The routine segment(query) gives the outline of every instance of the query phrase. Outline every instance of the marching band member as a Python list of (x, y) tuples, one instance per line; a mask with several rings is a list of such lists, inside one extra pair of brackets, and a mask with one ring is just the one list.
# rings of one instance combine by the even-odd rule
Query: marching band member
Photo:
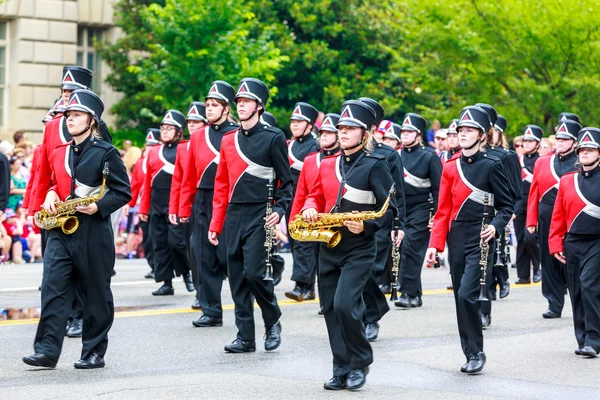
[(590, 357), (597, 357), (600, 352), (600, 272), (598, 268), (600, 264), (600, 193), (598, 189), (600, 182), (600, 128), (583, 128), (578, 135), (578, 144), (576, 150), (581, 169), (575, 173), (566, 173), (560, 181), (549, 233), (549, 251), (559, 262), (566, 265), (567, 282), (572, 305), (575, 334), (578, 345), (575, 354)]
[[(148, 155), (150, 148), (159, 144), (160, 144), (160, 130), (156, 128), (149, 128), (146, 135), (145, 144), (145, 148), (140, 159), (134, 165), (131, 177), (131, 187), (132, 199), (128, 205), (132, 209), (138, 205), (140, 198), (141, 190), (143, 186), (147, 170)], [(142, 230), (142, 244), (144, 251), (144, 255), (151, 269), (149, 273), (145, 275), (145, 279), (154, 279), (154, 265), (152, 251), (152, 246), (148, 222), (139, 220), (139, 225)]]
[(191, 136), (189, 153), (182, 186), (179, 210), (179, 217), (182, 222), (190, 222), (193, 237), (192, 251), (197, 263), (198, 273), (198, 295), (199, 305), (202, 315), (192, 323), (197, 327), (222, 326), (222, 315), (221, 292), (224, 274), (227, 272), (226, 251), (225, 245), (213, 246), (208, 239), (209, 224), (213, 214), (213, 205), (215, 177), (220, 158), (219, 154), (223, 136), (240, 128), (228, 120), (230, 110), (235, 94), (235, 89), (226, 82), (218, 80), (213, 82), (204, 102), (208, 124), (203, 130)]
[(418, 114), (408, 113), (404, 118), (402, 126), (401, 137), (403, 147), (400, 152), (404, 169), (406, 212), (405, 235), (402, 245), (402, 256), (399, 275), (399, 289), (403, 294), (394, 304), (398, 307), (407, 308), (422, 307), (422, 297), (421, 271), (430, 234), (429, 219), (430, 209), (428, 199), (432, 194), (434, 211), (437, 207), (439, 187), (442, 170), (441, 162), (433, 149), (423, 146), (422, 140), (427, 124), (426, 120)]
[[(221, 144), (219, 165), (216, 172), (212, 217), (208, 233), (210, 242), (217, 247), (219, 243), (219, 235), (224, 231), (226, 249), (229, 282), (235, 306), (236, 325), (238, 329), (237, 338), (230, 344), (225, 346), (225, 351), (233, 353), (254, 352), (256, 348), (253, 303), (255, 298), (260, 307), (265, 326), (265, 350), (270, 351), (277, 349), (281, 342), (281, 325), (279, 321), (281, 313), (274, 291), (273, 281), (262, 279), (267, 269), (265, 245), (266, 229), (271, 229), (277, 225), (290, 205), (293, 183), (287, 153), (285, 137), (280, 130), (261, 124), (259, 120), (269, 98), (269, 90), (262, 81), (252, 78), (245, 78), (240, 82), (235, 98), (241, 129), (224, 136)], [(271, 182), (280, 185), (275, 189), (273, 211), (269, 218), (265, 219), (269, 191), (267, 185)]]
[[(373, 278), (373, 267), (377, 246), (375, 232), (382, 228), (383, 218), (365, 221), (345, 221), (340, 244), (330, 249), (324, 243), (319, 250), (320, 293), (333, 356), (333, 377), (324, 384), (325, 389), (332, 390), (350, 389), (355, 390), (364, 386), (373, 356), (372, 348), (366, 337), (363, 322), (365, 307), (362, 297), (366, 282)], [(319, 176), (303, 208), (303, 218), (308, 222), (316, 222), (318, 212), (337, 212), (370, 211), (381, 209), (393, 184), (393, 179), (388, 164), (383, 156), (371, 152), (373, 144), (370, 129), (375, 117), (373, 110), (363, 102), (351, 100), (343, 103), (341, 117), (337, 125), (342, 154), (324, 159), (319, 170)]]
[(457, 153), (460, 153), (461, 149), (459, 142), (458, 137), (457, 131), (456, 131), (459, 120), (457, 119), (453, 119), (450, 124), (447, 130), (447, 138), (448, 150), (442, 153), (440, 157), (442, 164), (443, 168), (446, 162), (453, 158)]
[[(307, 155), (318, 151), (318, 143), (312, 134), (312, 130), (319, 113), (317, 109), (308, 103), (297, 102), (291, 115), (290, 130), (293, 136), (288, 145), (288, 154), (294, 185), (293, 194), (295, 194), (301, 172), (304, 166), (304, 161)], [(305, 300), (312, 300), (316, 297), (314, 287), (314, 274), (317, 268), (318, 244), (309, 242), (297, 242), (290, 238), (293, 260), (293, 271), (291, 279), (296, 283), (294, 289), (285, 293), (285, 297), (301, 302)], [(286, 216), (288, 222), (293, 216), (291, 208)]]
[[(102, 180), (106, 178), (105, 196), (93, 203), (76, 207), (79, 228), (70, 235), (63, 233), (60, 228), (49, 231), (44, 263), (45, 267), (42, 288), (42, 309), (34, 346), (35, 354), (22, 358), (26, 364), (41, 367), (54, 368), (59, 358), (76, 285), (80, 285), (83, 298), (83, 346), (80, 360), (74, 364), (75, 368), (82, 369), (102, 368), (105, 364), (104, 357), (108, 343), (108, 334), (114, 318), (113, 298), (110, 287), (111, 275), (115, 262), (115, 243), (110, 221), (111, 214), (131, 200), (129, 180), (126, 169), (118, 151), (111, 145), (100, 139), (98, 128), (104, 106), (97, 94), (85, 89), (72, 91), (65, 114), (68, 130), (74, 141), (59, 146), (49, 155), (50, 168), (56, 182), (47, 193), (43, 208), (49, 213), (55, 212), (58, 203), (69, 199), (84, 198), (100, 192)], [(103, 171), (104, 167), (108, 167), (108, 176)]]
[(164, 282), (161, 287), (151, 293), (156, 296), (173, 295), (174, 291), (171, 279), (175, 276), (183, 276), (183, 280), (189, 293), (195, 290), (190, 272), (182, 226), (170, 224), (168, 215), (169, 209), (169, 200), (173, 174), (175, 167), (178, 146), (186, 126), (186, 118), (180, 111), (168, 109), (160, 125), (161, 145), (152, 148), (148, 156), (147, 171), (143, 187), (139, 215), (140, 220), (149, 221), (152, 240), (155, 275), (155, 282)]
[(568, 119), (566, 115), (560, 115), (556, 135), (556, 145), (557, 153), (549, 156), (540, 157), (536, 162), (529, 194), (526, 226), (529, 233), (534, 234), (537, 227), (542, 273), (542, 293), (548, 301), (548, 308), (543, 314), (543, 318), (560, 318), (564, 304), (565, 290), (567, 285), (565, 273), (565, 266), (555, 258), (550, 255), (548, 244), (549, 230), (560, 179), (564, 174), (578, 170), (575, 165), (577, 158), (575, 150), (577, 143), (577, 135), (581, 128), (580, 123)]
[[(484, 109), (476, 106), (470, 106), (463, 109), (459, 118), (458, 131), (460, 144), (463, 149), (461, 156), (446, 163), (443, 172), (440, 188), (439, 207), (434, 219), (430, 242), (426, 257), (427, 264), (433, 265), (438, 252), (443, 252), (447, 240), (449, 250), (448, 255), (454, 291), (458, 325), (462, 348), (467, 360), (460, 371), (467, 373), (476, 373), (483, 369), (486, 359), (483, 349), (483, 335), (478, 298), (481, 288), (482, 273), (480, 269), (480, 261), (486, 257), (480, 253), (486, 248), (481, 243), (491, 241), (503, 230), (513, 214), (513, 200), (510, 195), (508, 179), (505, 174), (500, 160), (479, 150), (480, 144), (490, 126), (490, 118)], [(482, 227), (482, 218), (487, 212), (485, 203), (487, 197), (490, 207), (496, 208), (496, 213), (491, 221), (485, 221)], [(492, 264), (493, 245), (490, 245), (487, 257), (487, 276)]]
[(537, 235), (535, 232), (531, 233), (525, 228), (528, 211), (529, 196), (536, 162), (540, 156), (538, 150), (544, 133), (542, 129), (535, 125), (527, 125), (521, 141), (523, 154), (519, 155), (519, 161), (521, 169), (522, 189), (523, 198), (519, 208), (517, 210), (514, 222), (515, 233), (517, 241), (516, 263), (518, 278), (515, 284), (527, 284), (531, 283), (531, 270), (533, 266), (533, 281), (537, 283), (541, 279), (539, 247), (537, 240)]
[(387, 145), (395, 150), (399, 150), (401, 143), (400, 134), (401, 130), (401, 126), (393, 122), (383, 136), (383, 144)]

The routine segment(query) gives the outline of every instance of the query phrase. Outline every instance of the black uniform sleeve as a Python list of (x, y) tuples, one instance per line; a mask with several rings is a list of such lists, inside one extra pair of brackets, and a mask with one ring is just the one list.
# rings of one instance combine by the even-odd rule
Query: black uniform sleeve
[(282, 218), (286, 214), (286, 210), (291, 207), (293, 183), (288, 157), (288, 151), (284, 135), (276, 134), (273, 139), (270, 146), (272, 163), (276, 176), (276, 181), (279, 181), (279, 185), (276, 189), (273, 210), (275, 212)]
[(494, 196), (494, 207), (496, 210), (496, 214), (490, 223), (492, 225), (496, 228), (496, 237), (499, 237), (503, 233), (506, 226), (510, 220), (514, 212), (514, 199), (510, 193), (509, 181), (506, 175), (501, 161), (498, 160), (493, 163), (490, 169), (488, 178), (490, 183), (491, 189)]
[(102, 161), (102, 168), (107, 161), (109, 168), (109, 172), (106, 185), (109, 190), (105, 193), (104, 197), (97, 202), (98, 210), (100, 214), (103, 218), (108, 218), (114, 212), (128, 203), (131, 199), (131, 192), (130, 181), (124, 164), (116, 148), (112, 147), (104, 154)]
[(515, 196), (515, 202), (514, 207), (515, 213), (520, 209), (523, 202), (523, 195), (521, 173), (521, 169), (519, 161), (518, 156), (514, 151), (509, 151), (507, 157), (510, 168), (506, 170), (508, 179), (513, 189)]
[(5, 155), (0, 153), (0, 212), (4, 212), (6, 208), (9, 195), (10, 191), (10, 184), (11, 180), (10, 175), (10, 165), (8, 159)]
[(434, 203), (434, 214), (437, 210), (440, 185), (441, 178), (442, 172), (442, 165), (440, 160), (435, 153), (430, 156), (429, 167), (429, 176), (431, 183), (431, 192), (433, 197)]
[(387, 160), (389, 165), (393, 180), (395, 182), (396, 194), (395, 199), (396, 215), (398, 219), (398, 227), (400, 230), (404, 230), (406, 217), (406, 213), (404, 189), (404, 171), (401, 158), (397, 151), (392, 151)]
[[(371, 191), (374, 193), (376, 200), (375, 210), (379, 211), (384, 204), (387, 198), (390, 189), (394, 183), (388, 162), (383, 158), (376, 161), (369, 174), (369, 183)], [(382, 228), (385, 218), (377, 218), (379, 219), (364, 221), (364, 235), (369, 236), (373, 235), (378, 230)]]

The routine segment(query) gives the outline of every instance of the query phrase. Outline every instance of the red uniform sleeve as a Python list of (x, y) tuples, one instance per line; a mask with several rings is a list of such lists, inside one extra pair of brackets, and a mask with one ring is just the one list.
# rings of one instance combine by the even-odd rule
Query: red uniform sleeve
[(180, 218), (189, 218), (191, 215), (191, 211), (194, 199), (197, 189), (197, 182), (196, 157), (195, 150), (196, 142), (199, 138), (199, 134), (192, 135), (190, 139), (190, 144), (186, 160), (183, 178), (181, 185), (181, 188), (178, 214)]
[(443, 170), (440, 185), (438, 208), (434, 218), (429, 247), (433, 247), (439, 252), (443, 252), (445, 247), (446, 240), (450, 225), (453, 206), (452, 189), (453, 185), (453, 181), (450, 170), (453, 168), (448, 163)]
[(320, 213), (324, 212), (325, 205), (326, 201), (323, 190), (321, 179), (321, 169), (316, 179), (315, 184), (308, 195), (300, 211), (301, 212), (308, 209), (314, 208)]
[[(209, 229), (209, 231), (219, 234), (222, 232), (226, 214), (226, 210), (229, 203), (229, 196), (230, 184), (229, 180), (226, 156), (226, 144), (222, 143), (220, 151), (220, 160), (217, 169), (214, 186), (213, 213)], [(224, 137), (223, 142), (228, 138)]]
[(538, 163), (539, 163), (542, 158), (538, 158), (535, 163), (534, 167), (534, 171), (528, 199), (527, 213), (526, 220), (526, 227), (537, 227), (538, 223), (538, 208), (540, 199), (539, 186), (536, 172), (540, 171), (541, 167)]
[(51, 123), (48, 123), (44, 129), (44, 133), (38, 166), (38, 170), (36, 174), (36, 179), (34, 193), (34, 197), (29, 201), (34, 203), (30, 205), (29, 211), (29, 215), (33, 215), (37, 211), (41, 210), (41, 205), (45, 200), (46, 195), (52, 184), (52, 172), (49, 158), (50, 154), (53, 149), (49, 149), (50, 143), (50, 138), (51, 130), (49, 130)]
[(132, 199), (128, 205), (133, 208), (137, 203), (141, 188), (143, 184), (143, 173), (142, 169), (143, 157), (135, 164), (132, 172), (131, 181), (131, 191)]
[(559, 186), (557, 198), (554, 207), (548, 239), (549, 251), (551, 255), (561, 252), (563, 252), (563, 243), (565, 235), (567, 231), (567, 219), (566, 210), (568, 206), (565, 202), (565, 195), (564, 193), (567, 185), (563, 183), (561, 178), (561, 183)]
[(151, 166), (151, 157), (153, 153), (151, 151), (148, 155), (146, 176), (145, 174), (144, 179), (143, 185), (141, 190), (142, 194), (139, 211), (139, 214), (145, 215), (149, 214), (151, 198), (151, 194), (152, 188), (151, 189), (152, 178), (153, 172)]
[(30, 174), (30, 178), (27, 184), (26, 188), (26, 192), (23, 199), (23, 207), (29, 210), (32, 197), (33, 199), (35, 185), (34, 184), (38, 167), (41, 150), (41, 145), (37, 146), (34, 152), (31, 168)]
[(307, 168), (303, 168), (301, 171), (298, 182), (290, 216), (290, 218), (294, 218), (301, 210), (304, 205), (309, 190), (308, 189), (306, 181), (306, 174)]
[(178, 214), (180, 196), (182, 180), (183, 180), (183, 164), (186, 160), (186, 151), (185, 146), (187, 146), (187, 143), (183, 144), (180, 144), (177, 149), (177, 152), (174, 171), (170, 190), (169, 209), (169, 214)]

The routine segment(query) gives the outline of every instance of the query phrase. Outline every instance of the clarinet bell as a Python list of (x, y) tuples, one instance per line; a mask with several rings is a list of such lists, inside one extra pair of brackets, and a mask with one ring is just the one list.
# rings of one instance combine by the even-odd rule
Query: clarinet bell
[(489, 302), (489, 300), (486, 296), (485, 294), (485, 290), (483, 286), (481, 286), (480, 289), (479, 296), (477, 300), (480, 302)]
[(391, 301), (398, 301), (398, 292), (396, 288), (397, 287), (393, 287), (391, 291), (390, 300)]
[(272, 281), (274, 280), (273, 276), (272, 267), (270, 264), (267, 267), (267, 268), (263, 277), (263, 280), (266, 281)]

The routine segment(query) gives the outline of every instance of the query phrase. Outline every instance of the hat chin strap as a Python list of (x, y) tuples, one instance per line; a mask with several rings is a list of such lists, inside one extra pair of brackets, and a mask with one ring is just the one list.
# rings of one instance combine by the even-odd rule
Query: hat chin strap
[(480, 134), (477, 140), (471, 145), (467, 147), (463, 147), (463, 150), (469, 150), (473, 149), (473, 148), (481, 143), (481, 140), (482, 134)]
[(356, 144), (348, 148), (344, 148), (343, 150), (345, 151), (349, 150), (353, 150), (364, 145), (365, 140), (364, 135), (366, 131), (364, 128), (362, 131), (363, 136), (360, 141)]
[(88, 118), (88, 123), (85, 129), (77, 134), (71, 134), (72, 137), (78, 137), (84, 134), (90, 130), (91, 129), (91, 125), (92, 117), (90, 116), (89, 120)]
[(596, 160), (588, 164), (585, 164), (581, 163), (582, 166), (589, 167), (594, 166), (595, 163), (596, 165), (597, 166), (600, 162), (600, 158), (599, 156)]
[(258, 111), (258, 103), (257, 101), (257, 106), (256, 106), (254, 111), (252, 112), (248, 118), (244, 119), (241, 119), (240, 117), (240, 121), (245, 122), (249, 120), (254, 117), (254, 116)]

